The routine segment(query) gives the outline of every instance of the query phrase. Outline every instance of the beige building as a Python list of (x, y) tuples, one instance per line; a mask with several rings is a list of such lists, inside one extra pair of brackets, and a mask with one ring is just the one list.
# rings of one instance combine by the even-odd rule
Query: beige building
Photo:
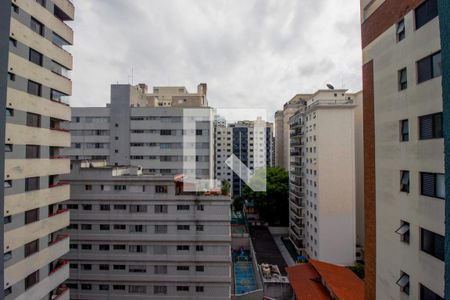
[(6, 113), (5, 156), (4, 185), (4, 299), (53, 299), (58, 295), (60, 300), (69, 298), (68, 290), (62, 284), (69, 276), (69, 266), (60, 258), (69, 251), (69, 239), (60, 233), (69, 223), (69, 212), (61, 209), (60, 203), (69, 199), (69, 186), (59, 182), (59, 176), (70, 172), (70, 161), (60, 156), (60, 149), (70, 146), (70, 134), (60, 129), (60, 122), (70, 120), (71, 114), (67, 99), (71, 92), (71, 81), (68, 73), (72, 68), (72, 56), (64, 47), (73, 44), (73, 30), (65, 23), (74, 19), (74, 7), (69, 0), (13, 0), (9, 9), (0, 11), (1, 18), (10, 20), (8, 69)]
[(283, 110), (277, 111), (275, 114), (275, 165), (288, 171), (289, 170), (290, 144), (290, 137), (289, 120), (299, 108), (303, 99), (305, 95), (299, 95), (294, 96), (291, 100), (284, 104)]
[(320, 90), (313, 94), (304, 96), (301, 107), (290, 119), (291, 138), (290, 147), (290, 238), (300, 254), (310, 258), (341, 265), (351, 265), (358, 259), (362, 259), (360, 247), (362, 237), (363, 217), (358, 215), (363, 213), (362, 207), (363, 197), (361, 186), (363, 181), (355, 176), (361, 172), (362, 142), (362, 132), (355, 129), (362, 126), (361, 117), (362, 93), (352, 94), (344, 90), (333, 90)]
[(364, 0), (361, 2), (362, 14), (363, 78), (364, 88), (365, 180), (366, 229), (366, 299), (444, 299), (444, 238), (445, 208), (444, 160), (442, 82), (441, 47), (437, 0), (370, 1)]

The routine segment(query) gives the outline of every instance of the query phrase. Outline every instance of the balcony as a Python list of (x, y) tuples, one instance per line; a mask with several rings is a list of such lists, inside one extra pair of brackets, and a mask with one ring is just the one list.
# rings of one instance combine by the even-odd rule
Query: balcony
[[(45, 297), (53, 290), (57, 289), (63, 282), (69, 278), (69, 264), (66, 262), (65, 264), (60, 266), (52, 271), (49, 276), (44, 278), (39, 282), (29, 289), (17, 297), (15, 300), (43, 299)], [(57, 300), (67, 300), (69, 295), (68, 291), (61, 291), (61, 297)]]
[(51, 297), (51, 300), (68, 300), (70, 299), (70, 295), (69, 290), (67, 287), (58, 287), (57, 291), (56, 289), (56, 294)]
[(57, 235), (55, 239), (51, 241), (48, 242), (48, 245), (49, 247), (58, 243), (68, 238), (70, 236), (67, 234), (59, 234), (61, 235)]

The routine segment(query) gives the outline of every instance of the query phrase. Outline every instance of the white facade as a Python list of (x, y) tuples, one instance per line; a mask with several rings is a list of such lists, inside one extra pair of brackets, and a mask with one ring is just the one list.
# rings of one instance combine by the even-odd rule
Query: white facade
[(291, 120), (292, 135), (291, 139), (290, 210), (290, 236), (298, 251), (310, 258), (341, 265), (352, 265), (356, 259), (355, 253), (356, 247), (356, 184), (355, 109), (357, 105), (355, 94), (350, 94), (343, 90), (321, 90), (305, 98), (306, 101), (304, 105)]

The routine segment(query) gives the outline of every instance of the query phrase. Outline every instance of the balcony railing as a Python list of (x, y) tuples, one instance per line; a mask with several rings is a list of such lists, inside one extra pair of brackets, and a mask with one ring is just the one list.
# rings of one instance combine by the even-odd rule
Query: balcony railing
[(60, 262), (59, 260), (57, 264), (49, 273), (49, 275), (56, 273), (57, 271), (61, 269), (70, 262), (66, 260), (60, 260)]
[(60, 186), (68, 185), (69, 183), (70, 182), (61, 181), (56, 183), (50, 184), (49, 183), (49, 188), (52, 188)]
[(57, 300), (62, 298), (62, 296), (64, 296), (69, 290), (69, 288), (67, 287), (61, 287), (57, 289), (56, 294), (52, 296), (51, 300)]
[(58, 210), (54, 213), (48, 215), (48, 217), (52, 217), (58, 215), (69, 211), (69, 209), (61, 209), (59, 210)]

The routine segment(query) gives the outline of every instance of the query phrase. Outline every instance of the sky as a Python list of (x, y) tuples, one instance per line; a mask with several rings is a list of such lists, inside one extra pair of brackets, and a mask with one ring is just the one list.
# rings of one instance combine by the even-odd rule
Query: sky
[(208, 84), (208, 99), (210, 106), (217, 108), (257, 108), (266, 110), (269, 118), (296, 94), (313, 92), (318, 89), (325, 88), (327, 83), (354, 91), (361, 90), (361, 52), (359, 14), (359, 1), (353, 0), (92, 0), (75, 0), (75, 21), (68, 24), (74, 28), (75, 45), (68, 49), (74, 57), (72, 106), (104, 106), (110, 100), (110, 83), (146, 83), (149, 87), (166, 85), (185, 86), (191, 92), (195, 92), (198, 84), (204, 82)]

